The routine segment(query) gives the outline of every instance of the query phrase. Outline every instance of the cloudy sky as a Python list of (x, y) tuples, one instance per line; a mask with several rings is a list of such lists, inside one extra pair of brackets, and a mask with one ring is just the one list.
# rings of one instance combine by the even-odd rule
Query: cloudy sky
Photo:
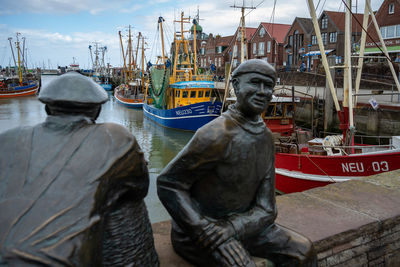
[[(234, 1), (205, 0), (201, 1), (193, 0), (189, 1), (185, 0), (0, 0), (0, 66), (7, 66), (13, 62), (8, 38), (12, 37), (13, 46), (16, 39), (16, 33), (19, 32), (26, 40), (28, 66), (40, 67), (44, 65), (53, 67), (69, 65), (75, 58), (82, 68), (89, 68), (91, 64), (90, 56), (88, 47), (96, 42), (107, 48), (105, 60), (115, 66), (122, 66), (122, 61), (118, 31), (122, 31), (126, 36), (128, 24), (132, 26), (134, 37), (140, 31), (146, 38), (146, 60), (154, 58), (160, 52), (159, 38), (157, 34), (157, 21), (159, 16), (165, 17), (166, 41), (172, 41), (174, 28), (173, 19), (178, 17), (181, 11), (185, 11), (185, 16), (195, 16), (199, 8), (200, 24), (203, 28), (203, 32), (224, 35), (232, 35), (238, 27), (241, 11), (231, 7), (233, 4), (258, 7), (254, 10), (246, 10), (246, 25), (252, 27), (257, 27), (260, 22), (270, 22), (291, 24), (296, 16), (303, 17), (309, 17), (306, 0), (277, 0), (274, 16), (273, 11), (274, 0)], [(344, 11), (344, 6), (340, 0), (313, 0), (316, 7), (319, 1), (318, 14), (323, 10)], [(377, 10), (383, 1), (379, 0), (371, 0), (373, 10)], [(363, 12), (363, 1), (359, 0), (358, 13)]]

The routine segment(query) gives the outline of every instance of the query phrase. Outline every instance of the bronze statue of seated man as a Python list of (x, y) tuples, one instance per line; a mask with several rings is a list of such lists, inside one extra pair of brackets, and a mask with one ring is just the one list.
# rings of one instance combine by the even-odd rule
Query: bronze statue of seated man
[(316, 266), (316, 257), (311, 243), (307, 238), (274, 223), (277, 213), (275, 198), (274, 144), (271, 133), (264, 123), (260, 115), (266, 108), (271, 100), (276, 78), (275, 69), (264, 60), (253, 59), (241, 64), (232, 74), (232, 82), (238, 101), (218, 118), (199, 129), (190, 141), (183, 149), (165, 168), (159, 176), (157, 182), (158, 196), (172, 217), (172, 243), (176, 252), (190, 262), (199, 266), (255, 266), (249, 255), (269, 259), (278, 266)]
[(102, 103), (108, 101), (108, 96), (104, 89), (90, 79), (77, 73), (68, 73), (55, 79), (42, 89), (38, 99), (43, 102), (48, 116), (45, 122), (34, 126), (15, 128), (0, 134), (0, 143), (2, 147), (0, 154), (0, 266), (158, 266), (158, 258), (154, 248), (151, 226), (143, 199), (147, 193), (149, 182), (147, 165), (142, 152), (134, 136), (123, 127), (113, 123), (96, 124), (95, 121), (100, 112)]

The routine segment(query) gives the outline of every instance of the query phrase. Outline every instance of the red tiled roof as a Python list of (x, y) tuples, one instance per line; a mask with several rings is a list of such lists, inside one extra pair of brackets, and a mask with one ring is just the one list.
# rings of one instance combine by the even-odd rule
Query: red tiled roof
[[(327, 15), (328, 15), (335, 24), (340, 31), (344, 31), (345, 29), (345, 12), (325, 11), (323, 12)], [(355, 32), (361, 32), (361, 26), (358, 24), (357, 19), (362, 25), (363, 19), (363, 14), (352, 14), (355, 16), (352, 16), (352, 31)]]
[(255, 33), (257, 29), (258, 28), (254, 28), (246, 27), (246, 37), (249, 42), (251, 38)]
[(266, 30), (270, 35), (272, 37), (279, 43), (284, 43), (284, 41), (285, 37), (291, 26), (290, 24), (269, 23), (266, 22), (261, 22), (261, 24)]

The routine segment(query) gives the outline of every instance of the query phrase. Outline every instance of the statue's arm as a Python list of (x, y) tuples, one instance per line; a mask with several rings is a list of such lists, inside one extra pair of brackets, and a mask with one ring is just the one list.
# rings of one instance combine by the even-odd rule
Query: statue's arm
[(157, 185), (158, 195), (161, 201), (168, 211), (171, 216), (180, 228), (190, 235), (194, 240), (198, 239), (206, 229), (210, 222), (202, 213), (193, 199), (191, 195), (191, 188), (201, 177), (200, 172), (203, 173), (214, 168), (215, 164), (222, 153), (221, 152), (224, 148), (224, 142), (217, 140), (222, 136), (213, 128), (200, 129), (183, 150), (166, 166), (157, 179)]
[[(240, 239), (244, 237), (250, 236), (259, 232), (269, 225), (273, 223), (276, 218), (277, 214), (275, 195), (275, 160), (274, 153), (271, 152), (271, 160), (267, 161), (269, 165), (266, 172), (265, 177), (261, 183), (256, 196), (254, 207), (248, 211), (243, 213), (232, 215), (229, 219), (235, 230), (236, 236)], [(275, 151), (272, 143), (269, 147), (270, 151)]]

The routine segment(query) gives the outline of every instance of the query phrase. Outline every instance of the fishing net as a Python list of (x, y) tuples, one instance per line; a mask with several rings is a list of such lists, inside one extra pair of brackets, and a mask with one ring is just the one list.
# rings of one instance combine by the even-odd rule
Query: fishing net
[(150, 89), (151, 95), (154, 100), (154, 106), (157, 108), (164, 108), (164, 96), (165, 92), (169, 85), (169, 72), (170, 74), (169, 68), (159, 68), (155, 66), (151, 68), (150, 73)]

